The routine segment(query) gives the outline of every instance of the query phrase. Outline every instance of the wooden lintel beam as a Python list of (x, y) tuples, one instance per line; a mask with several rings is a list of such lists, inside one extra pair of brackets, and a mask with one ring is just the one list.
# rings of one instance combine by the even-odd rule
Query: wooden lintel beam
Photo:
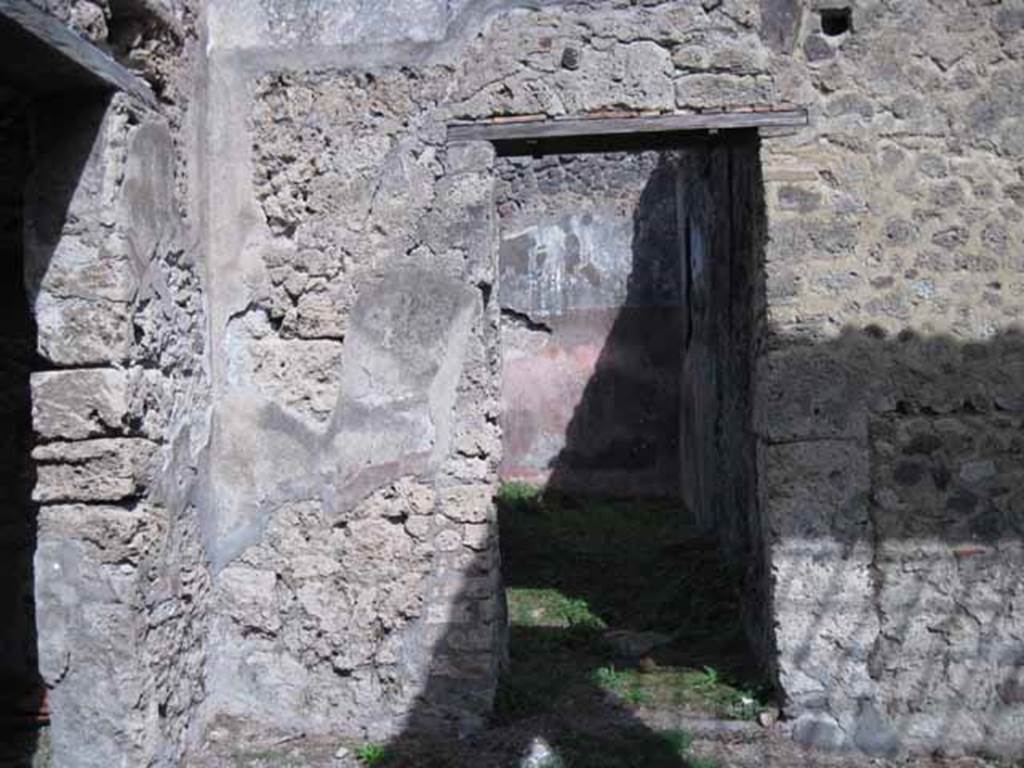
[(800, 108), (786, 110), (751, 112), (732, 112), (579, 118), (494, 121), (449, 124), (447, 134), (449, 141), (524, 141), (589, 136), (720, 130), (751, 128), (789, 128), (806, 126), (808, 122), (807, 110)]
[[(96, 46), (79, 36), (58, 20), (25, 0), (0, 0), (0, 15), (57, 53), (109, 87), (131, 94), (149, 106), (156, 106), (156, 99), (148, 84)], [(23, 62), (26, 68), (32, 68), (32, 62)]]

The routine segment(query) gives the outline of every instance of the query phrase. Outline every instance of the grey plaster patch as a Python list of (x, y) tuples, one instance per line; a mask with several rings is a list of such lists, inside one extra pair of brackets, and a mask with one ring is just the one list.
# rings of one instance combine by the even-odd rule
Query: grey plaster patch
[[(233, 444), (224, 472), (230, 476), (238, 472), (241, 485), (234, 499), (224, 493), (219, 500), (218, 520), (208, 534), (207, 547), (215, 566), (222, 568), (259, 539), (272, 506), (291, 495), (323, 497), (330, 502), (334, 515), (341, 514), (363, 495), (402, 474), (425, 472), (436, 467), (449, 450), (451, 410), (476, 297), (473, 291), (450, 280), (418, 270), (399, 271), (361, 295), (354, 306), (351, 327), (341, 351), (340, 374), (330, 419), (322, 427), (295, 417), (273, 404), (239, 400), (239, 406), (252, 410), (253, 426), (274, 436), (269, 443), (244, 439)], [(290, 355), (304, 355), (302, 343), (289, 350)], [(255, 490), (257, 508), (250, 500)]]

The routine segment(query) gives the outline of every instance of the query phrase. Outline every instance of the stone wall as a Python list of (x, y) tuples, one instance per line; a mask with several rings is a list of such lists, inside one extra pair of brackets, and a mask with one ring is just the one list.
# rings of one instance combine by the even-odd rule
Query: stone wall
[[(199, 535), (199, 511), (208, 502), (204, 455), (209, 428), (205, 305), (196, 256), (195, 210), (188, 197), (193, 138), (188, 117), (195, 39), (193, 3), (75, 1), (35, 3), (147, 79), (159, 106), (143, 106), (125, 95), (67, 91), (67, 82), (39, 82), (39, 93), (23, 94), (29, 138), (19, 150), (28, 177), (4, 186), (18, 205), (19, 226), (9, 235), (25, 256), (4, 261), (21, 272), (8, 282), (34, 325), (23, 361), (24, 395), (21, 399), (29, 440), (20, 446), (22, 465), (31, 468), (38, 516), (21, 511), (32, 530), (22, 555), (34, 560), (34, 603), (39, 673), (49, 692), (54, 765), (178, 765), (197, 732), (194, 726), (204, 696), (209, 575)], [(20, 304), (13, 296), (3, 306), (15, 312)]]
[(25, 191), (25, 279), (38, 326), (40, 368), (31, 377), (37, 483), (32, 497), (40, 504), (35, 569), (40, 672), (50, 692), (54, 757), (59, 764), (105, 765), (128, 758), (140, 765), (159, 757), (172, 763), (185, 747), (185, 731), (203, 692), (202, 671), (206, 578), (195, 532), (195, 483), (203, 437), (202, 306), (195, 265), (185, 247), (179, 204), (174, 197), (174, 146), (165, 120), (118, 95), (79, 102), (35, 103), (36, 138), (32, 172)]
[(501, 223), (498, 300), (502, 309), (502, 478), (524, 480), (555, 489), (596, 493), (675, 496), (679, 491), (678, 396), (682, 339), (680, 263), (676, 228), (674, 175), (659, 151), (505, 158), (497, 168), (496, 204)]
[[(844, 728), (857, 747), (876, 754), (935, 745), (1013, 753), (1020, 745), (1020, 651), (1016, 604), (1021, 570), (1019, 448), (1020, 338), (1012, 333), (979, 343), (905, 333), (893, 340), (872, 333), (849, 331), (831, 342), (787, 348), (765, 359), (765, 387), (774, 405), (764, 429), (776, 439), (764, 450), (778, 455), (770, 467), (767, 507), (773, 532), (782, 680), (794, 708), (813, 711), (797, 719), (797, 737), (816, 743), (841, 743)], [(793, 439), (813, 427), (815, 438)]]
[(248, 125), (257, 144), (250, 179), (254, 220), (242, 228), (245, 246), (236, 275), (241, 290), (217, 310), (229, 313), (217, 332), (217, 431), (214, 442), (216, 498), (206, 543), (218, 573), (211, 681), (214, 713), (274, 726), (381, 738), (394, 732), (411, 718), (444, 729), (470, 728), (490, 706), (499, 654), (496, 543), (490, 528), (497, 453), (497, 309), (489, 290), (494, 282), (492, 155), (489, 146), (446, 147), (437, 108), (444, 82), (407, 71), (375, 74), (268, 75), (258, 80)]
[[(780, 678), (799, 740), (886, 754), (912, 749), (1020, 751), (1022, 708), (1012, 694), (1022, 675), (1014, 594), (1021, 585), (1019, 515), (1010, 501), (1020, 492), (1019, 481), (999, 468), (1005, 440), (1001, 419), (1012, 423), (1021, 386), (1013, 337), (1021, 312), (1022, 213), (1020, 200), (1022, 11), (1015, 4), (973, 7), (955, 3), (940, 9), (857, 4), (849, 31), (831, 38), (819, 31), (817, 14), (807, 13), (790, 70), (791, 100), (810, 105), (813, 128), (799, 135), (765, 140), (762, 148), (769, 227), (766, 268), (769, 339), (758, 372), (761, 489), (773, 576)], [(963, 546), (1001, 551), (997, 559), (963, 557)], [(979, 513), (989, 525), (971, 530)]]
[[(370, 735), (393, 731), (424, 708), (453, 727), (483, 712), (499, 652), (488, 497), (498, 460), (494, 176), (487, 148), (445, 144), (447, 120), (496, 116), (807, 106), (812, 124), (801, 131), (763, 133), (765, 322), (754, 393), (759, 511), (748, 541), (762, 541), (763, 591), (771, 602), (779, 684), (798, 739), (885, 754), (911, 748), (1020, 750), (1018, 567), (1014, 567), (1017, 480), (1010, 466), (1015, 399), (965, 406), (968, 384), (995, 393), (1016, 367), (973, 368), (978, 355), (1008, 358), (1021, 306), (1021, 92), (1024, 14), (1016, 0), (992, 5), (864, 2), (852, 9), (847, 31), (823, 24), (819, 5), (790, 1), (518, 3), (514, 2), (292, 3), (211, 1), (208, 7), (209, 74), (204, 83), (206, 173), (200, 185), (210, 283), (215, 414), (214, 505), (203, 526), (204, 542), (217, 571), (216, 658), (208, 710), (293, 728), (304, 696), (317, 703), (302, 727), (326, 730), (330, 714), (354, 713), (350, 728)], [(975, 687), (960, 660), (984, 625), (988, 684)], [(994, 507), (997, 526), (961, 534), (943, 524), (949, 506), (966, 521)], [(957, 393), (947, 411), (921, 399), (933, 382)], [(963, 556), (968, 534), (1001, 553)], [(930, 350), (945, 334), (955, 355), (948, 361)], [(368, 549), (389, 553), (373, 560), (332, 554)], [(957, 598), (968, 586), (994, 613)], [(446, 500), (455, 490), (467, 501), (458, 513)], [(934, 555), (938, 578), (917, 567)], [(912, 679), (936, 685), (909, 696)], [(411, 606), (388, 602), (398, 592), (412, 596)], [(896, 343), (901, 331), (927, 338)], [(294, 563), (320, 563), (296, 574)]]

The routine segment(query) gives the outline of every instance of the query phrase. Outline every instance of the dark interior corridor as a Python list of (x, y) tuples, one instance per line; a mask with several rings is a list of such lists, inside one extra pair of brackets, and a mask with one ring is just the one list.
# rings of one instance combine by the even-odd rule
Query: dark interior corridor
[[(31, 499), (37, 478), (31, 452), (37, 441), (33, 426), (31, 373), (55, 367), (40, 355), (37, 333), (30, 280), (38, 281), (46, 271), (55, 234), (68, 221), (75, 222), (69, 208), (91, 151), (108, 94), (57, 54), (5, 20), (0, 25), (0, 277), (0, 551), (7, 566), (0, 593), (0, 765), (46, 765), (48, 751), (45, 727), (49, 721), (45, 689), (39, 673), (34, 568), (37, 539), (37, 504)], [(38, 178), (38, 158), (55, 156), (53, 177)], [(37, 239), (33, 247), (29, 239), (30, 230)]]
[[(757, 609), (742, 598), (763, 591), (756, 554), (753, 451), (750, 447), (752, 365), (758, 331), (760, 234), (756, 138), (744, 135), (614, 151), (567, 155), (538, 152), (499, 160), (498, 208), (502, 226), (499, 297), (503, 310), (505, 456), (498, 525), (510, 623), (510, 664), (498, 692), (497, 719), (509, 725), (522, 718), (554, 718), (549, 740), (555, 752), (572, 765), (688, 765), (686, 747), (650, 724), (661, 715), (751, 720), (772, 698), (759, 648)], [(595, 721), (618, 722), (617, 736), (596, 737)]]
[(32, 560), (35, 544), (35, 508), (31, 499), (34, 475), (30, 454), (33, 440), (29, 373), (37, 367), (35, 326), (24, 286), (23, 222), (23, 191), (29, 170), (30, 144), (30, 112), (26, 100), (17, 90), (0, 86), (0, 287), (0, 479), (0, 553), (5, 563), (5, 575), (0, 585), (0, 722), (5, 730), (30, 729), (32, 717), (39, 707), (37, 672)]

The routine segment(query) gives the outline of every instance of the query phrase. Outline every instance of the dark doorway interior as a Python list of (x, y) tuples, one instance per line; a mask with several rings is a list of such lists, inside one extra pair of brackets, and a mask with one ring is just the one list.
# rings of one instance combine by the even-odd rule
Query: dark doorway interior
[(71, 48), (64, 48), (15, 22), (9, 15), (0, 14), (0, 283), (0, 553), (6, 565), (0, 584), (0, 765), (44, 765), (48, 759), (45, 732), (39, 729), (48, 722), (44, 689), (38, 671), (33, 562), (36, 546), (37, 506), (31, 501), (35, 477), (31, 454), (34, 443), (30, 373), (54, 367), (39, 355), (33, 303), (26, 282), (26, 260), (37, 279), (46, 271), (50, 254), (38, 245), (31, 254), (26, 235), (26, 203), (38, 157), (58, 153), (63, 161), (51, 163), (60, 177), (43, 180), (43, 196), (34, 200), (36, 217), (43, 215), (52, 231), (35, 231), (55, 247), (86, 160), (93, 148), (97, 123), (92, 118), (110, 99), (110, 84), (104, 77), (76, 62), (91, 61), (108, 73), (118, 67), (83, 41), (77, 40)]
[[(759, 564), (750, 404), (751, 370), (759, 334), (760, 185), (755, 134), (740, 133), (720, 138), (661, 137), (656, 145), (637, 145), (633, 137), (617, 142), (499, 147), (497, 197), (501, 229), (499, 299), (503, 314), (503, 487), (499, 507), (502, 566), (510, 617), (510, 664), (498, 694), (497, 719), (505, 725), (547, 717), (550, 741), (570, 764), (629, 765), (639, 749), (648, 765), (687, 765), (686, 747), (650, 725), (663, 715), (743, 719), (755, 717), (770, 700), (756, 608), (742, 600), (764, 573)], [(593, 724), (615, 722), (612, 731)]]
[(6, 730), (30, 726), (40, 706), (36, 654), (32, 559), (35, 547), (35, 507), (30, 498), (35, 479), (30, 454), (33, 442), (29, 375), (36, 366), (36, 331), (24, 284), (23, 193), (29, 169), (31, 118), (28, 101), (18, 90), (0, 85), (0, 288), (0, 480), (0, 556), (5, 564), (4, 578), (0, 582), (0, 722)]

